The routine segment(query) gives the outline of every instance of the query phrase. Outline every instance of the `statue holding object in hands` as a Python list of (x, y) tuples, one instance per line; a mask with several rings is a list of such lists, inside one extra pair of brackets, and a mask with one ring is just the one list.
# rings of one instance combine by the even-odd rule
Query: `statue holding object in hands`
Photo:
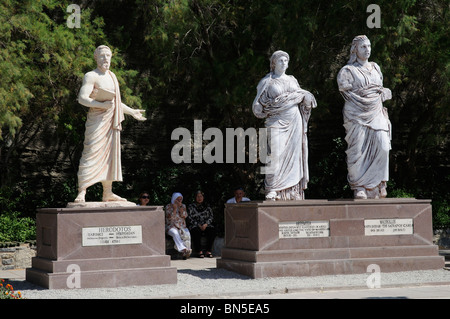
[(147, 119), (142, 115), (146, 110), (133, 109), (122, 103), (118, 81), (114, 73), (109, 70), (111, 62), (112, 52), (109, 47), (101, 45), (94, 51), (94, 57), (97, 63), (97, 68), (85, 74), (78, 98), (79, 103), (89, 108), (86, 124), (84, 147), (80, 161), (78, 175), (78, 195), (75, 200), (76, 203), (85, 202), (86, 189), (100, 181), (103, 186), (103, 196), (102, 201), (127, 201), (112, 192), (112, 181), (122, 181), (120, 134), (122, 128), (121, 123), (124, 119), (124, 114), (129, 114), (141, 122)]

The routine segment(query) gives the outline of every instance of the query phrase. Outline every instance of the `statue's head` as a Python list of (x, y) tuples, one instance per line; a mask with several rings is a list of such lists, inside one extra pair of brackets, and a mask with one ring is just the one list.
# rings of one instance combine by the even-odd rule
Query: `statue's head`
[(110, 48), (108, 46), (104, 45), (99, 45), (94, 52), (94, 57), (97, 63), (97, 65), (100, 69), (104, 71), (109, 69), (111, 62), (112, 52)]
[(284, 57), (287, 58), (287, 62), (289, 62), (289, 55), (288, 53), (281, 50), (278, 50), (273, 53), (270, 59), (270, 70), (272, 73), (275, 69), (276, 63), (280, 57)]
[(350, 57), (348, 61), (348, 64), (353, 64), (356, 60), (357, 58), (364, 59), (368, 59), (370, 55), (371, 51), (370, 45), (370, 41), (366, 35), (359, 35), (354, 38), (350, 49)]

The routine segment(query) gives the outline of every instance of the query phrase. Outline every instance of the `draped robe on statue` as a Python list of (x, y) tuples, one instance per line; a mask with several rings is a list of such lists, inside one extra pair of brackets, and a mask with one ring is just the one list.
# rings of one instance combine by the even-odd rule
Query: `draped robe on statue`
[(389, 155), (391, 135), (391, 125), (386, 110), (382, 104), (384, 97), (382, 92), (383, 86), (383, 79), (381, 71), (378, 65), (372, 61), (372, 70), (369, 70), (356, 62), (345, 66), (340, 71), (337, 78), (340, 91), (345, 100), (343, 112), (346, 135), (345, 139), (348, 145), (347, 151), (348, 181), (352, 189), (363, 188), (370, 190), (378, 187), (380, 183), (388, 181), (389, 175)]
[[(107, 181), (122, 181), (121, 156), (120, 139), (121, 123), (124, 119), (124, 114), (122, 106), (119, 85), (115, 74), (108, 70), (108, 72), (114, 82), (115, 92), (114, 103), (113, 107), (105, 110), (100, 108), (90, 107), (87, 115), (85, 135), (84, 147), (80, 161), (78, 176), (78, 182), (79, 188), (86, 188), (98, 182)], [(95, 92), (92, 97), (95, 99)]]
[[(316, 104), (314, 97), (309, 92), (301, 89), (296, 79), (292, 75), (285, 78), (273, 78), (272, 73), (268, 73), (260, 82), (257, 87), (257, 95), (253, 104), (253, 113), (259, 118), (266, 117), (265, 126), (268, 130), (268, 153), (270, 157), (269, 172), (265, 177), (265, 193), (276, 192), (279, 200), (297, 200), (304, 199), (304, 190), (309, 180), (308, 159), (307, 126), (311, 111), (311, 107), (306, 107), (302, 102), (306, 94), (311, 95), (314, 108)], [(262, 111), (256, 107), (258, 103), (262, 106)]]

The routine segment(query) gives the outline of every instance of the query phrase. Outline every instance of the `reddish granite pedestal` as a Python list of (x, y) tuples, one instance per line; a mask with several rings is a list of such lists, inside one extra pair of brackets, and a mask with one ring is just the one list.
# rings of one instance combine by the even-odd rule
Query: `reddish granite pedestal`
[[(236, 204), (225, 204), (225, 244), (222, 250), (222, 258), (217, 260), (217, 267), (227, 269), (254, 278), (293, 276), (313, 276), (322, 275), (368, 273), (367, 267), (372, 264), (379, 265), (381, 272), (390, 272), (435, 269), (444, 268), (444, 258), (438, 254), (438, 247), (432, 243), (432, 208), (429, 200), (404, 199), (380, 199), (378, 200), (317, 200), (264, 202), (247, 202)], [(309, 228), (307, 232), (298, 232), (299, 226)], [(315, 231), (308, 222), (317, 222)], [(287, 231), (289, 224), (293, 231)]]
[(170, 257), (165, 254), (164, 213), (161, 206), (132, 206), (127, 207), (67, 208), (52, 208), (40, 209), (37, 214), (37, 256), (32, 259), (32, 268), (26, 269), (26, 280), (49, 289), (82, 288), (97, 288), (142, 285), (165, 284), (177, 284), (177, 274), (176, 267), (170, 267)]

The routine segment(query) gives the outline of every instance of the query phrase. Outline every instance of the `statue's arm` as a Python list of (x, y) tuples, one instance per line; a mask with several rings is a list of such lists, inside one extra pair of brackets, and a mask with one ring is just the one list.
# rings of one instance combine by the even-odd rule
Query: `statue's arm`
[(145, 110), (139, 109), (135, 109), (131, 108), (125, 104), (123, 103), (122, 102), (122, 107), (124, 114), (127, 114), (132, 116), (136, 119), (141, 121), (145, 121), (146, 119), (143, 115), (145, 112)]
[(310, 92), (301, 88), (299, 84), (297, 79), (293, 76), (290, 77), (295, 81), (295, 82), (297, 86), (301, 91), (304, 95), (301, 105), (305, 106), (307, 108), (313, 108), (317, 107), (317, 103), (313, 94)]
[(252, 110), (254, 114), (257, 118), (263, 119), (267, 117), (267, 115), (264, 111), (264, 107), (261, 103), (260, 105), (259, 99), (261, 96), (266, 87), (267, 87), (268, 79), (270, 75), (267, 75), (258, 83), (257, 88), (257, 93), (255, 98), (252, 104)]
[(90, 72), (84, 75), (82, 86), (79, 93), (78, 98), (78, 102), (83, 105), (87, 107), (95, 107), (105, 109), (112, 107), (114, 101), (108, 101), (102, 102), (96, 101), (90, 97), (91, 94), (94, 88), (96, 77), (94, 73)]
[(340, 70), (338, 74), (337, 79), (339, 90), (340, 92), (351, 90), (353, 87), (353, 85), (352, 85), (354, 81), (353, 75), (351, 73), (347, 68), (344, 68)]
[(302, 103), (303, 103), (304, 106), (308, 108), (315, 108), (317, 107), (317, 103), (315, 98), (313, 94), (311, 92), (307, 91), (305, 91), (305, 95)]
[[(392, 93), (390, 89), (388, 88), (383, 87), (381, 91), (381, 94), (382, 102), (392, 99)], [(380, 76), (380, 78), (383, 84), (383, 76), (380, 68), (378, 64), (374, 62), (372, 62), (375, 69), (376, 69)]]

